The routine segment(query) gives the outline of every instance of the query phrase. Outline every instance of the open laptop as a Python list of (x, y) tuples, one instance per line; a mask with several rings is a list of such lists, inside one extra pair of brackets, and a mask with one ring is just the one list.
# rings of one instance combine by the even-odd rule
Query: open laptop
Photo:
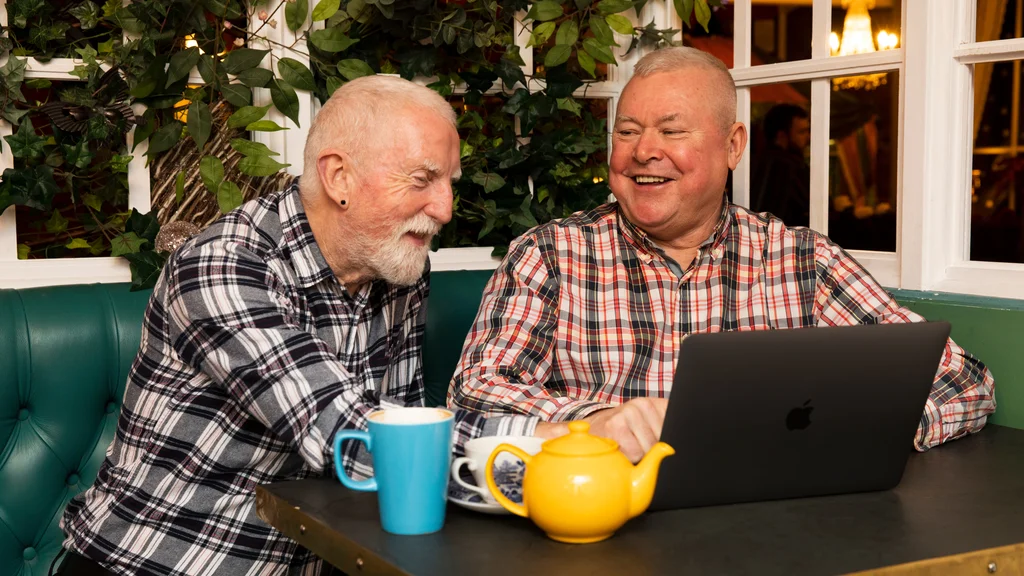
[(918, 323), (694, 334), (683, 340), (661, 438), (675, 449), (676, 454), (663, 460), (651, 509), (655, 510), (889, 489), (900, 482), (950, 328), (947, 322)]

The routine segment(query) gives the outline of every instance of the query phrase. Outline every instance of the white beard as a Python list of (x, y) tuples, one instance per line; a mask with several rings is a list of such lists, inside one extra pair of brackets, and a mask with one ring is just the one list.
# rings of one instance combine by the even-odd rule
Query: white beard
[(423, 274), (429, 251), (430, 239), (422, 246), (418, 246), (404, 239), (405, 233), (412, 232), (416, 234), (434, 236), (440, 229), (440, 225), (430, 217), (420, 213), (396, 228), (388, 238), (373, 249), (367, 256), (367, 262), (376, 275), (391, 284), (403, 286), (414, 284)]

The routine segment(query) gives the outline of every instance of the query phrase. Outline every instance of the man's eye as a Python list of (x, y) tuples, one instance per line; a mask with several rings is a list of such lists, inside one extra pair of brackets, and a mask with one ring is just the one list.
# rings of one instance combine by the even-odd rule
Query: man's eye
[(626, 129), (622, 129), (624, 130), (619, 130), (618, 133), (621, 136), (628, 136), (635, 135), (637, 132), (634, 130)]

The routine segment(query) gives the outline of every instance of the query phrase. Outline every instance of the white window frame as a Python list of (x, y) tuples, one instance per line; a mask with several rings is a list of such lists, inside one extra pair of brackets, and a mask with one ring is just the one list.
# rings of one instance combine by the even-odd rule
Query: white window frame
[(905, 36), (912, 39), (907, 45), (908, 70), (904, 130), (910, 139), (904, 153), (903, 229), (909, 232), (900, 238), (902, 287), (907, 289), (965, 293), (991, 297), (1024, 298), (1024, 264), (970, 261), (970, 195), (973, 141), (973, 93), (972, 64), (1024, 58), (1024, 39), (975, 42), (975, 0), (906, 0)]
[[(17, 225), (15, 217), (15, 206), (11, 206), (0, 215), (0, 288), (22, 288), (35, 286), (60, 285), (100, 282), (130, 282), (131, 276), (127, 261), (119, 257), (91, 257), (17, 260)], [(148, 150), (148, 140), (139, 143), (128, 166), (129, 209), (134, 208), (143, 214), (151, 209), (149, 169), (145, 164), (145, 156)], [(83, 63), (73, 58), (55, 58), (44, 63), (28, 56), (25, 77), (64, 81), (82, 81), (71, 74), (75, 66)], [(0, 158), (0, 171), (14, 166), (14, 159), (9, 146), (4, 142)], [(0, 119), (0, 138), (12, 134), (12, 124)], [(6, 27), (8, 23), (5, 0), (0, 0), (0, 23)], [(135, 126), (126, 135), (128, 151), (133, 149)], [(11, 55), (6, 51), (0, 54), (0, 66), (6, 63)], [(145, 107), (135, 105), (135, 114), (144, 114)]]

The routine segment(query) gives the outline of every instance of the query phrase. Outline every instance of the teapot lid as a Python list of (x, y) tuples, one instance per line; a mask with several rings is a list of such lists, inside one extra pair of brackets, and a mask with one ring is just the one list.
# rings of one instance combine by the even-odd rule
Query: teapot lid
[(619, 445), (613, 440), (589, 434), (589, 423), (584, 421), (575, 421), (568, 424), (569, 434), (544, 442), (542, 450), (546, 452), (567, 456), (594, 456), (617, 450)]

